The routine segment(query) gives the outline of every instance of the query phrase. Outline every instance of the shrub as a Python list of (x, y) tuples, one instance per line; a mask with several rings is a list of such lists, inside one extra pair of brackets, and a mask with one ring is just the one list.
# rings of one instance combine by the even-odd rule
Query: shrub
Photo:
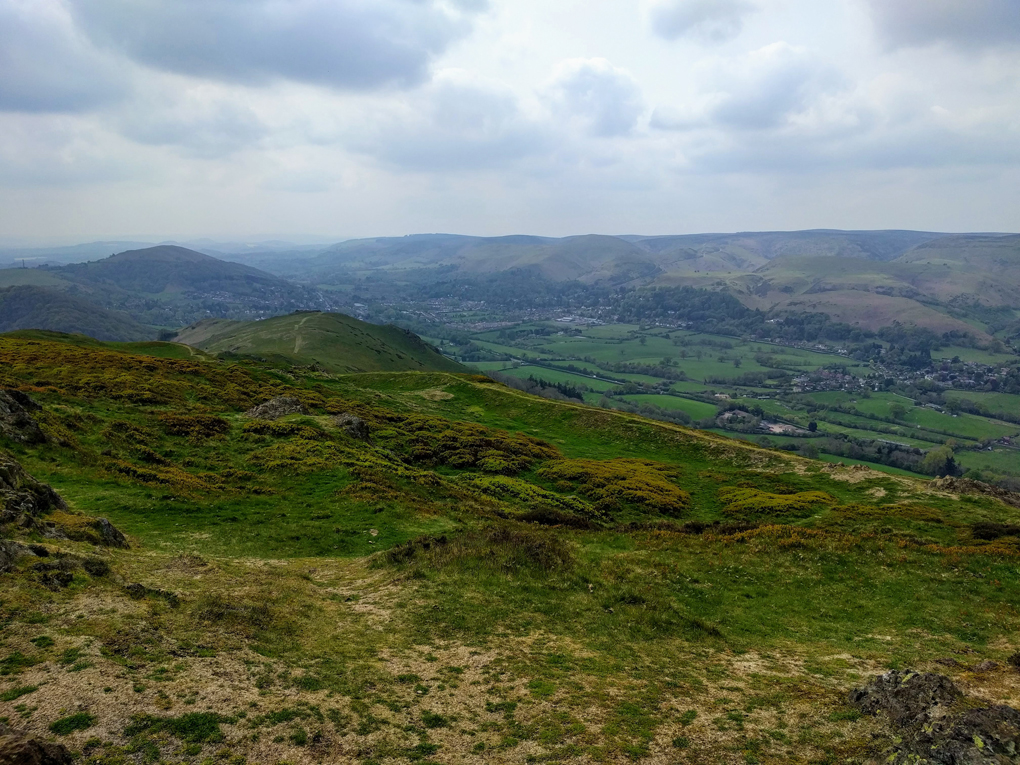
[(792, 494), (775, 494), (755, 489), (735, 487), (728, 487), (719, 490), (719, 497), (726, 504), (725, 511), (728, 515), (747, 517), (767, 517), (805, 514), (819, 505), (832, 505), (836, 500), (827, 493), (816, 491), (803, 492)]
[(548, 480), (557, 482), (564, 481), (576, 482), (579, 493), (595, 502), (596, 511), (609, 512), (628, 504), (671, 516), (681, 515), (690, 506), (690, 495), (671, 481), (678, 476), (675, 468), (651, 461), (632, 459), (616, 459), (604, 461), (579, 459), (555, 461), (539, 470), (539, 475)]
[(194, 439), (205, 439), (224, 434), (229, 431), (230, 426), (229, 422), (222, 418), (214, 415), (197, 415), (163, 414), (158, 418), (165, 432), (170, 435), (187, 437)]
[(461, 479), (462, 484), (487, 495), (501, 499), (516, 501), (529, 505), (532, 510), (543, 509), (551, 509), (577, 515), (586, 518), (595, 517), (599, 514), (591, 504), (575, 496), (564, 496), (517, 478), (502, 476), (466, 476)]

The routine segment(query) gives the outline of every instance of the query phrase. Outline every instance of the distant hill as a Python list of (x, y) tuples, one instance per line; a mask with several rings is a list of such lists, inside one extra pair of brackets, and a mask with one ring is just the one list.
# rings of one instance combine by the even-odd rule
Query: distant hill
[(232, 354), (257, 357), (297, 365), (317, 365), (327, 371), (339, 373), (394, 371), (434, 371), (467, 372), (466, 368), (446, 358), (414, 334), (390, 325), (384, 326), (369, 324), (343, 314), (314, 312), (302, 312), (255, 322), (205, 320), (179, 331), (176, 341), (216, 354)]
[(119, 253), (98, 261), (56, 267), (0, 269), (0, 286), (32, 285), (70, 292), (106, 308), (130, 314), (137, 322), (157, 326), (181, 326), (205, 317), (246, 318), (277, 315), (298, 310), (339, 308), (334, 299), (310, 287), (299, 285), (252, 267), (222, 260), (176, 245), (161, 245)]
[(112, 285), (124, 290), (149, 294), (194, 292), (209, 293), (224, 293), (236, 296), (246, 296), (275, 291), (282, 292), (292, 291), (294, 286), (280, 278), (251, 267), (225, 261), (180, 246), (162, 245), (143, 249), (132, 250), (113, 255), (100, 261), (66, 266), (59, 269), (60, 275), (71, 281), (101, 285)]
[(823, 230), (792, 232), (761, 232), (664, 236), (576, 236), (559, 239), (533, 236), (477, 237), (442, 234), (351, 240), (334, 245), (311, 257), (282, 256), (276, 261), (265, 255), (260, 262), (272, 272), (323, 284), (349, 279), (352, 273), (362, 274), (383, 271), (410, 277), (433, 270), (448, 278), (452, 275), (479, 275), (532, 267), (548, 280), (614, 284), (636, 283), (674, 272), (714, 272), (753, 271), (776, 258), (786, 256), (826, 256), (882, 261), (894, 260), (916, 246), (946, 236), (938, 233), (901, 231), (867, 231), (853, 232)]
[(85, 299), (52, 288), (24, 285), (0, 289), (0, 333), (16, 330), (35, 329), (87, 335), (98, 340), (133, 341), (152, 339), (155, 335), (154, 330), (141, 324), (126, 314), (105, 309)]

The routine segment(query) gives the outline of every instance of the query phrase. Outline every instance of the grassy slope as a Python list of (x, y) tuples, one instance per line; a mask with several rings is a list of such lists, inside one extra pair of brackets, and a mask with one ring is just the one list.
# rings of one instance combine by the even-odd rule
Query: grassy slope
[[(1015, 546), (976, 543), (970, 525), (977, 521), (1015, 522), (1017, 511), (989, 499), (930, 493), (923, 482), (876, 473), (839, 470), (638, 417), (541, 399), (465, 377), (437, 373), (371, 374), (335, 377), (223, 363), (197, 363), (38, 340), (0, 339), (0, 385), (26, 387), (44, 404), (43, 425), (65, 443), (12, 448), (30, 471), (53, 484), (76, 510), (105, 514), (134, 537), (134, 549), (102, 553), (113, 567), (111, 576), (78, 574), (68, 589), (49, 591), (28, 572), (5, 577), (0, 608), (0, 694), (25, 694), (0, 704), (0, 714), (41, 733), (75, 701), (95, 716), (95, 727), (65, 737), (92, 762), (201, 761), (219, 751), (255, 762), (488, 761), (859, 762), (884, 741), (872, 722), (847, 713), (842, 698), (863, 676), (890, 666), (937, 667), (981, 695), (1017, 704), (1020, 683), (1006, 670), (974, 676), (933, 663), (951, 654), (968, 663), (1009, 655), (1020, 627)], [(679, 520), (773, 523), (747, 533), (691, 534), (651, 505), (626, 501), (590, 529), (550, 528), (520, 521), (537, 503), (477, 491), (492, 475), (463, 461), (470, 431), (458, 422), (508, 429), (541, 438), (571, 459), (655, 459), (692, 498)], [(833, 498), (798, 511), (727, 509), (718, 489), (744, 485), (779, 492), (823, 491)], [(298, 395), (312, 408), (274, 428), (251, 427), (238, 413), (278, 393)], [(562, 503), (591, 489), (584, 481), (552, 482), (535, 470), (552, 462), (546, 452), (520, 471), (519, 481)], [(164, 415), (217, 415), (227, 424), (221, 435), (183, 437), (168, 431)], [(354, 410), (371, 422), (373, 444), (350, 440), (327, 415)], [(131, 601), (117, 583), (132, 581), (178, 593), (182, 603), (174, 609), (157, 595)], [(395, 557), (377, 554), (422, 533), (445, 534), (448, 541), (411, 547)], [(423, 417), (436, 425), (420, 442), (411, 437)], [(505, 448), (507, 438), (489, 432), (486, 447)], [(643, 480), (648, 468), (631, 464), (629, 480)]]
[(463, 371), (463, 367), (441, 355), (414, 335), (396, 327), (372, 325), (342, 314), (303, 312), (256, 322), (203, 322), (181, 331), (177, 338), (179, 342), (195, 346), (209, 352), (268, 357), (295, 364), (316, 364), (328, 371), (337, 372), (427, 370), (432, 371)]
[(154, 330), (141, 324), (125, 313), (105, 309), (87, 300), (50, 287), (26, 285), (0, 288), (0, 332), (31, 329), (83, 334), (103, 340), (119, 340), (124, 341), (148, 339), (156, 335)]

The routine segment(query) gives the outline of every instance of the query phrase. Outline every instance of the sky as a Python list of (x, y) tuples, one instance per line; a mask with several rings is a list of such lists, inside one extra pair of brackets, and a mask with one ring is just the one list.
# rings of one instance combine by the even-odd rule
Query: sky
[(654, 234), (819, 228), (1020, 231), (1020, 0), (0, 0), (0, 243), (49, 243), (118, 238), (334, 239), (443, 231), (479, 235)]

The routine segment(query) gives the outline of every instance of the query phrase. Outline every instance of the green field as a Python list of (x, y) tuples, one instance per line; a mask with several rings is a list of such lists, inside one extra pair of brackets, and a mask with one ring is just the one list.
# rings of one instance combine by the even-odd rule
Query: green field
[(684, 411), (691, 416), (692, 420), (698, 420), (713, 417), (718, 413), (718, 406), (677, 396), (661, 395), (630, 395), (619, 397), (624, 400), (637, 405), (648, 404), (665, 409)]

